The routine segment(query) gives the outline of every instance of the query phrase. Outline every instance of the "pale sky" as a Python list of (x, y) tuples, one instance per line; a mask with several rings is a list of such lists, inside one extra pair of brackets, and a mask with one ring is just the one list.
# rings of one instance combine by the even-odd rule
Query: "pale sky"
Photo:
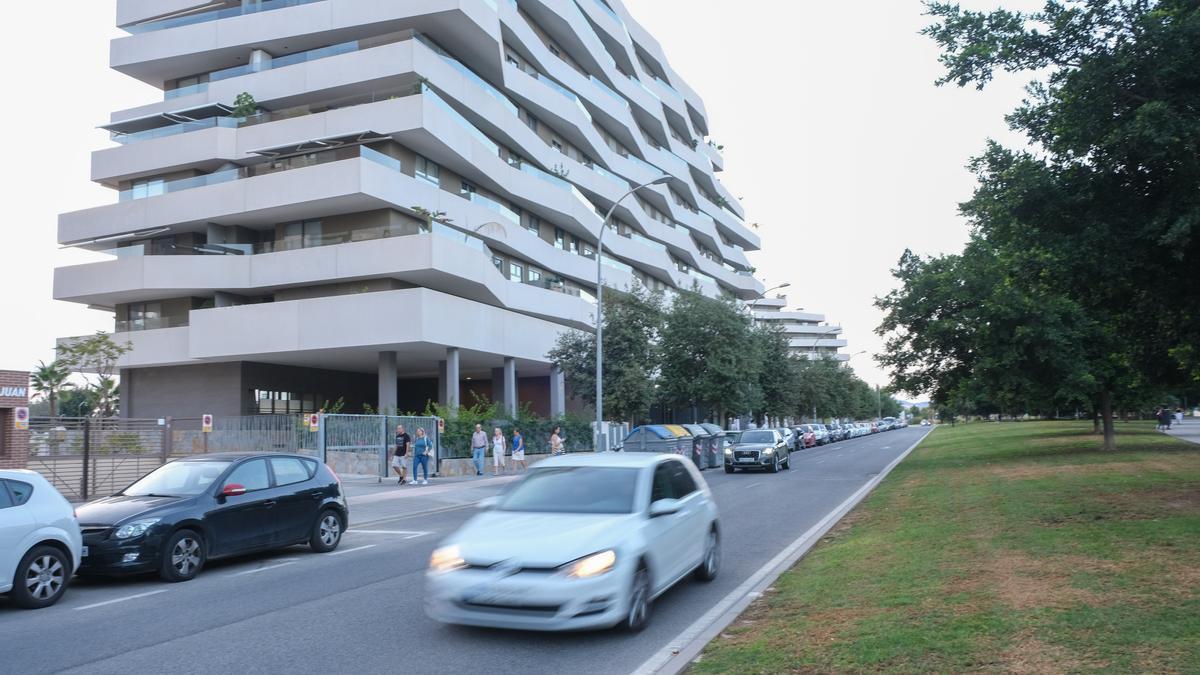
[[(927, 23), (919, 0), (867, 0), (857, 3), (792, 0), (625, 0), (632, 13), (661, 43), (674, 69), (705, 99), (713, 138), (725, 146), (726, 170), (720, 178), (746, 206), (748, 222), (760, 222), (764, 249), (751, 257), (768, 288), (788, 281), (789, 306), (822, 313), (845, 328), (846, 353), (868, 350), (850, 361), (857, 373), (873, 385), (887, 382), (870, 357), (883, 347), (873, 331), (881, 319), (871, 300), (893, 287), (890, 271), (906, 246), (927, 254), (958, 251), (968, 234), (955, 205), (969, 197), (975, 181), (963, 166), (991, 137), (1015, 144), (1002, 119), (1020, 100), (1022, 80), (1003, 77), (983, 92), (933, 86), (941, 71), (933, 43), (916, 32)], [(94, 254), (57, 248), (56, 214), (116, 201), (115, 192), (89, 183), (90, 151), (109, 146), (108, 133), (96, 129), (112, 111), (161, 99), (160, 91), (108, 70), (108, 40), (123, 33), (113, 27), (115, 0), (75, 0), (69, 3), (14, 3), (8, 8), (10, 31), (1, 45), (8, 102), (1, 110), (8, 159), (0, 165), (7, 217), (0, 242), (0, 369), (31, 369), (39, 359), (52, 360), (54, 338), (112, 329), (112, 315), (52, 299), (53, 267), (96, 259)], [(1039, 0), (966, 0), (966, 7), (1036, 9)], [(56, 25), (53, 45), (37, 26)]]

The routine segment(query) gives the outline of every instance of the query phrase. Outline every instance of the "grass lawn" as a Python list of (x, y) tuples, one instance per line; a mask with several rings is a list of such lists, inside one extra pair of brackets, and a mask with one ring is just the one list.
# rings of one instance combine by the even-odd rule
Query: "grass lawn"
[(692, 673), (860, 672), (1200, 672), (1200, 447), (1155, 432), (1151, 423), (1118, 424), (1120, 450), (1105, 454), (1089, 423), (977, 423), (937, 429), (868, 498), (706, 649)]

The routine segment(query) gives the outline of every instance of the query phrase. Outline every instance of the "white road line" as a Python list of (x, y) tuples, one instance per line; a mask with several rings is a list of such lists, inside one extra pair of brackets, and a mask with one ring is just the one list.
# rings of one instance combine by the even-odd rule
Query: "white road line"
[(423, 531), (387, 530), (376, 530), (352, 529), (347, 531), (349, 533), (369, 534), (390, 535), (396, 535), (401, 536), (405, 539), (412, 539), (432, 534), (431, 532)]
[(229, 575), (231, 577), (238, 577), (275, 569), (290, 565), (295, 564), (296, 560), (291, 560), (250, 570), (239, 572)]
[(748, 485), (744, 486), (744, 489), (749, 489), (758, 486), (762, 484), (762, 482), (756, 482)]
[(75, 608), (76, 611), (86, 610), (109, 605), (135, 599), (146, 597), (166, 592), (170, 589), (161, 589), (132, 595), (87, 605)]
[(375, 543), (352, 548), (339, 550), (330, 554), (332, 555), (340, 555), (372, 548), (376, 547)]
[(897, 457), (879, 473), (807, 531), (723, 598), (706, 613), (633, 671), (633, 675), (651, 675), (659, 673), (677, 674), (683, 671), (702, 650), (705, 645), (735, 620), (740, 613), (767, 587), (809, 550), (816, 542), (888, 475), (893, 468), (897, 465), (929, 435), (925, 434)]

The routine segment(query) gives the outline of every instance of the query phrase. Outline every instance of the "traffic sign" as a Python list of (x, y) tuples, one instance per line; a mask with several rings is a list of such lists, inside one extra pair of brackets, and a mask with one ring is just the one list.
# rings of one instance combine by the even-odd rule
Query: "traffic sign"
[(320, 415), (316, 413), (313, 413), (308, 416), (308, 424), (310, 432), (315, 432), (319, 431), (320, 419)]
[(14, 410), (14, 428), (21, 431), (28, 430), (29, 426), (29, 411), (28, 407), (16, 407)]
[(213, 430), (213, 415), (209, 414), (204, 414), (202, 417), (202, 433), (211, 433)]
[(441, 418), (438, 418), (437, 423), (438, 433), (445, 433), (445, 420)]

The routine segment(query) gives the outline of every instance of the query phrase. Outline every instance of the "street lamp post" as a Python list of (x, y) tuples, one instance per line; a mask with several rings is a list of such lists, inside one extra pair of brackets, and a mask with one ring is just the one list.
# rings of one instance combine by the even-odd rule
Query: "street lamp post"
[(597, 269), (597, 278), (596, 343), (596, 416), (595, 445), (599, 447), (599, 442), (603, 417), (603, 375), (602, 364), (603, 360), (602, 351), (603, 329), (603, 291), (602, 272), (603, 238), (612, 215), (619, 204), (626, 198), (641, 189), (652, 185), (664, 183), (671, 178), (667, 174), (630, 189), (617, 200), (607, 212), (598, 234), (596, 257)]

